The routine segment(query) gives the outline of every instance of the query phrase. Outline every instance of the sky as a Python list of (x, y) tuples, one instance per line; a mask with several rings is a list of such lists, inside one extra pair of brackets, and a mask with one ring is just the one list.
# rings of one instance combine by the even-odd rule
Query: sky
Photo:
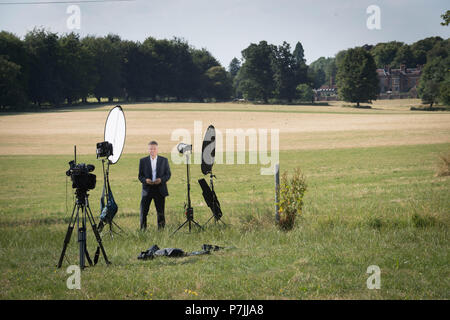
[[(74, 31), (82, 36), (91, 35), (103, 36), (109, 33), (117, 34), (123, 39), (143, 42), (149, 35), (157, 39), (178, 37), (187, 40), (189, 44), (197, 48), (205, 48), (213, 54), (225, 68), (234, 57), (241, 58), (241, 51), (249, 45), (264, 40), (272, 44), (279, 45), (286, 41), (294, 48), (298, 40), (302, 43), (308, 65), (321, 56), (331, 57), (341, 50), (366, 44), (373, 44), (395, 40), (410, 43), (431, 36), (440, 36), (445, 39), (450, 37), (450, 26), (445, 27), (440, 25), (442, 14), (450, 8), (449, 0), (381, 0), (246, 0), (122, 0), (82, 3), (83, 0), (64, 3), (68, 0), (0, 0), (0, 29), (11, 32), (22, 38), (29, 31), (36, 27), (43, 27), (53, 32), (64, 33)], [(74, 3), (80, 8), (79, 29), (69, 29), (67, 21), (73, 21), (73, 12), (67, 13), (67, 8)], [(372, 5), (379, 7), (379, 15), (375, 16), (374, 11), (367, 12), (367, 8)], [(372, 23), (379, 21), (378, 28), (368, 28), (367, 23), (368, 19)], [(20, 4), (26, 2), (53, 2), (64, 2), (48, 4)]]

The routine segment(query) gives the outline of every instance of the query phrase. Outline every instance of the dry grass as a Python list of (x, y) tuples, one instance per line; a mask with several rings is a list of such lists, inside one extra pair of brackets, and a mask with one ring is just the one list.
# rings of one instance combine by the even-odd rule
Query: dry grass
[[(211, 123), (225, 134), (225, 130), (241, 128), (245, 130), (252, 128), (280, 129), (280, 150), (319, 149), (433, 143), (443, 143), (450, 142), (450, 113), (442, 112), (436, 113), (412, 112), (407, 110), (410, 104), (417, 101), (400, 100), (378, 102), (375, 110), (365, 109), (359, 110), (343, 107), (341, 102), (330, 106), (312, 106), (246, 105), (227, 103), (208, 104), (182, 103), (161, 104), (163, 103), (123, 105), (127, 121), (127, 138), (124, 152), (133, 153), (145, 152), (147, 142), (152, 139), (159, 141), (161, 152), (170, 152), (176, 142), (171, 140), (171, 135), (174, 130), (184, 128), (190, 131), (193, 136), (194, 121), (202, 121), (203, 131)], [(38, 113), (4, 115), (0, 116), (0, 155), (17, 154), (72, 154), (73, 145), (77, 145), (81, 154), (94, 153), (95, 143), (103, 140), (103, 128), (110, 105), (90, 108), (81, 108), (74, 112), (65, 111)], [(195, 144), (200, 141), (191, 141)]]

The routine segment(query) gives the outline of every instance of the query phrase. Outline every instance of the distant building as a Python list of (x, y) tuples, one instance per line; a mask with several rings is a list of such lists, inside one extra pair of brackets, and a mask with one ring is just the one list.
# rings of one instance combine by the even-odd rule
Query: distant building
[[(422, 67), (420, 64), (415, 68), (407, 68), (403, 63), (399, 69), (392, 69), (388, 66), (376, 70), (379, 81), (380, 92), (378, 98), (379, 99), (417, 98), (417, 87), (422, 71)], [(316, 101), (325, 101), (338, 100), (338, 89), (333, 78), (330, 78), (330, 83), (322, 85), (320, 88), (314, 90)]]
[(410, 97), (417, 97), (417, 90), (416, 90), (422, 71), (422, 66), (418, 66), (415, 68), (408, 68), (407, 69), (405, 65), (401, 65), (399, 69), (391, 69), (388, 65), (384, 68), (376, 70), (378, 76), (380, 88), (380, 98), (385, 98), (386, 96), (391, 94), (396, 96), (405, 93), (409, 93)]
[(319, 88), (313, 90), (315, 95), (315, 100), (318, 101), (331, 101), (338, 100), (337, 89), (337, 87), (334, 81), (334, 77), (330, 77), (330, 81), (328, 85), (323, 85)]

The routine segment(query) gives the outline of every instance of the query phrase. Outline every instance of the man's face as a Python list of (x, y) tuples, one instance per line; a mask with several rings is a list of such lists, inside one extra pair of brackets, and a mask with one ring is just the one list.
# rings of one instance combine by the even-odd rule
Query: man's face
[(152, 158), (155, 158), (157, 156), (158, 152), (158, 146), (156, 145), (150, 144), (149, 147), (149, 153)]

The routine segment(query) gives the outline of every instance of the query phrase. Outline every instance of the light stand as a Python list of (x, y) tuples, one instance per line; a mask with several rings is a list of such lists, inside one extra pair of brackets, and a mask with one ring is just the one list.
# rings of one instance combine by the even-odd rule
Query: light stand
[(216, 223), (220, 221), (221, 222), (226, 226), (226, 224), (221, 220), (222, 214), (220, 203), (217, 198), (214, 188), (213, 178), (217, 178), (214, 176), (211, 170), (209, 173), (210, 177), (210, 181), (209, 185), (210, 191), (209, 193), (205, 185), (206, 184), (204, 179), (199, 179), (199, 183), (204, 191), (203, 195), (206, 201), (212, 212), (212, 215), (207, 221), (204, 225), (205, 227), (214, 217), (214, 222)]
[[(102, 164), (104, 180), (104, 187), (102, 197), (102, 207), (106, 206), (105, 205), (103, 199), (104, 198), (106, 198), (106, 205), (111, 199), (112, 195), (109, 180), (109, 171), (110, 161), (106, 159), (102, 159)], [(101, 219), (99, 223), (98, 230), (101, 233), (105, 224), (109, 225), (109, 233), (112, 239), (114, 233), (118, 235), (120, 235), (120, 233), (114, 230), (113, 229), (113, 225), (117, 227), (121, 232), (125, 233), (125, 231), (116, 223), (115, 223), (113, 219), (107, 220), (105, 220), (105, 221)], [(105, 160), (107, 164), (105, 169)]]
[(191, 232), (191, 227), (192, 223), (198, 227), (203, 230), (203, 227), (194, 220), (194, 214), (193, 209), (191, 205), (190, 190), (190, 172), (189, 161), (190, 157), (189, 156), (190, 152), (185, 152), (186, 157), (187, 173), (187, 204), (185, 204), (185, 209), (186, 221), (179, 226), (171, 235), (171, 236), (174, 234), (184, 226), (188, 223), (189, 228), (189, 232)]
[[(126, 136), (126, 124), (124, 112), (121, 106), (117, 106), (110, 110), (105, 124), (104, 135), (104, 141), (97, 143), (97, 159), (102, 158), (102, 164), (104, 181), (104, 185), (101, 198), (101, 209), (99, 227), (99, 232), (102, 232), (104, 226), (108, 224), (109, 226), (109, 233), (112, 239), (113, 237), (113, 233), (120, 234), (113, 229), (113, 225), (117, 227), (121, 232), (125, 233), (113, 220), (118, 210), (118, 207), (114, 199), (109, 182), (109, 166), (118, 162), (122, 154)], [(106, 162), (106, 169), (105, 166), (105, 160)]]
[(226, 224), (221, 220), (222, 214), (219, 201), (214, 190), (214, 184), (213, 179), (217, 177), (212, 173), (215, 155), (216, 139), (216, 134), (214, 126), (210, 125), (206, 131), (202, 146), (202, 157), (201, 170), (204, 175), (210, 175), (209, 187), (207, 183), (203, 178), (198, 180), (203, 192), (203, 196), (205, 201), (212, 212), (212, 215), (209, 219), (204, 225), (204, 226), (210, 221), (214, 218), (215, 223), (221, 221), (225, 226)]

